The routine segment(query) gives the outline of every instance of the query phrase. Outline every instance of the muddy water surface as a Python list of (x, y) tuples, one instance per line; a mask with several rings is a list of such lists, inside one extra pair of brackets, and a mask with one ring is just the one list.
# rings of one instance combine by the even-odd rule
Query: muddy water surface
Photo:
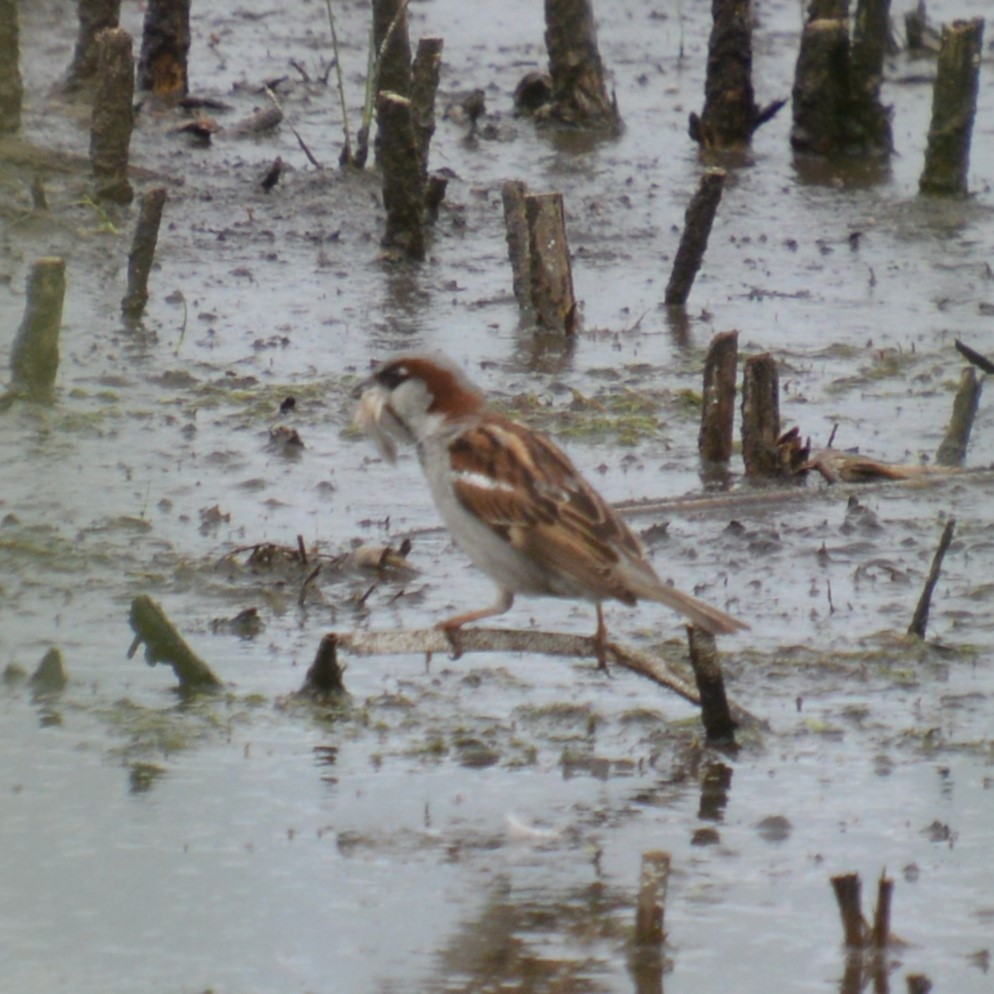
[[(743, 352), (773, 351), (781, 361), (782, 415), (808, 436), (894, 462), (930, 459), (942, 437), (962, 365), (953, 338), (993, 353), (994, 71), (984, 62), (968, 201), (935, 203), (915, 196), (929, 114), (931, 62), (895, 57), (887, 71), (897, 153), (880, 175), (793, 161), (787, 111), (757, 134), (749, 160), (733, 169), (685, 324), (659, 306), (687, 199), (702, 168), (685, 123), (702, 102), (708, 4), (599, 3), (601, 44), (627, 128), (617, 141), (541, 132), (510, 115), (510, 95), (522, 73), (544, 62), (541, 3), (412, 3), (412, 34), (445, 36), (444, 102), (482, 86), (489, 109), (482, 136), (440, 119), (432, 165), (454, 172), (425, 265), (414, 269), (381, 258), (377, 179), (336, 170), (342, 126), (335, 91), (319, 81), (332, 55), (324, 5), (312, 1), (288, 11), (250, 0), (196, 9), (191, 87), (231, 105), (210, 148), (173, 133), (181, 116), (145, 110), (132, 143), (139, 191), (164, 182), (170, 193), (145, 320), (126, 328), (118, 314), (134, 212), (88, 202), (86, 114), (50, 94), (70, 60), (75, 28), (59, 3), (22, 10), (25, 139), (41, 147), (50, 212), (32, 214), (25, 155), (8, 152), (0, 170), (0, 326), (5, 356), (22, 314), (26, 271), (38, 255), (64, 254), (69, 278), (57, 402), (46, 407), (17, 404), (0, 417), (0, 663), (30, 672), (51, 645), (63, 651), (71, 681), (61, 694), (39, 694), (15, 678), (0, 692), (0, 970), (3, 989), (45, 992), (633, 991), (628, 953), (641, 853), (672, 853), (664, 987), (673, 992), (839, 990), (846, 964), (829, 876), (857, 869), (867, 892), (882, 869), (897, 879), (888, 983), (897, 992), (913, 972), (961, 994), (990, 991), (994, 926), (992, 693), (994, 689), (994, 497), (989, 475), (921, 487), (828, 488), (812, 479), (798, 500), (637, 515), (660, 573), (751, 621), (752, 631), (724, 645), (729, 692), (770, 727), (747, 734), (736, 756), (703, 749), (694, 709), (631, 674), (533, 657), (378, 658), (349, 661), (349, 703), (320, 709), (289, 700), (328, 629), (416, 627), (491, 597), (490, 587), (448, 546), (411, 458), (389, 470), (348, 429), (353, 390), (372, 360), (413, 345), (449, 350), (509, 410), (556, 433), (611, 499), (670, 498), (701, 489), (694, 447), (702, 354), (714, 332), (737, 327)], [(564, 192), (584, 329), (569, 347), (522, 328), (511, 293), (499, 189), (508, 177)], [(228, 685), (220, 696), (182, 701), (169, 671), (128, 659), (128, 604), (141, 592), (154, 596)], [(756, 86), (761, 103), (789, 94), (802, 13), (797, 2), (758, 4)], [(608, 612), (615, 636), (681, 661), (681, 626), (650, 606)], [(353, 131), (361, 102), (368, 11), (355, 2), (336, 6)], [(924, 646), (902, 640), (946, 517), (958, 518)], [(283, 107), (325, 170), (310, 166), (288, 127), (255, 139), (236, 136), (236, 122), (266, 102), (259, 84), (280, 77)], [(368, 573), (337, 560), (356, 541), (396, 544), (409, 534), (413, 572)], [(587, 633), (594, 624), (587, 606), (522, 601), (506, 623)], [(298, 534), (326, 568), (300, 597), (309, 568), (288, 560), (250, 564), (248, 548), (264, 542), (295, 548)], [(983, 398), (970, 447), (970, 467), (994, 463), (994, 414)], [(256, 185), (276, 154), (291, 167), (270, 195)], [(286, 449), (269, 438), (273, 427), (295, 427), (305, 447)], [(248, 607), (259, 612), (258, 632), (223, 624)], [(978, 13), (944, 0), (931, 10), (937, 20)], [(124, 24), (139, 34), (142, 10), (126, 3)]]

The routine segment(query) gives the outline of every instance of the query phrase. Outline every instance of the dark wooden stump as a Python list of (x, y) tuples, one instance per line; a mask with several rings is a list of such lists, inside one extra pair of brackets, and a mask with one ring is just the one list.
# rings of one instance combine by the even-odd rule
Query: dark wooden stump
[(316, 653), (315, 658), (306, 675), (304, 683), (298, 693), (305, 696), (321, 698), (338, 697), (347, 693), (343, 678), (344, 669), (337, 659), (337, 636), (332, 632), (322, 638)]
[(893, 140), (891, 124), (891, 110), (882, 104), (880, 96), (884, 64), (890, 37), (890, 0), (858, 0), (854, 22), (850, 58), (850, 115), (853, 142), (869, 152), (886, 155), (893, 151)]
[(68, 70), (63, 89), (68, 92), (73, 92), (93, 85), (96, 80), (98, 64), (97, 36), (102, 30), (119, 27), (121, 0), (79, 0), (78, 6), (79, 28), (72, 61)]
[(699, 186), (686, 211), (684, 228), (665, 293), (665, 304), (670, 305), (685, 305), (704, 256), (713, 222), (721, 199), (726, 173), (721, 169), (708, 169), (702, 174)]
[(721, 668), (718, 659), (715, 636), (691, 625), (687, 627), (690, 658), (701, 703), (701, 715), (707, 741), (712, 742), (734, 743), (734, 732), (737, 724), (732, 717), (725, 690)]
[(843, 927), (845, 944), (852, 949), (862, 949), (864, 944), (865, 929), (861, 909), (861, 881), (857, 873), (832, 876), (831, 881), (838, 904)]
[(203, 689), (214, 689), (221, 686), (221, 682), (206, 663), (191, 649), (157, 602), (147, 595), (140, 595), (133, 600), (128, 618), (135, 635), (127, 656), (132, 659), (140, 644), (145, 643), (145, 657), (149, 667), (164, 662), (171, 666), (182, 689), (191, 691)]
[(102, 31), (98, 37), (98, 76), (91, 121), (90, 158), (95, 182), (97, 199), (121, 203), (130, 203), (134, 195), (128, 176), (129, 147), (133, 128), (134, 62), (131, 37), (124, 29), (115, 28)]
[(142, 43), (138, 67), (138, 88), (160, 97), (170, 99), (180, 98), (188, 93), (188, 55), (191, 42), (190, 21), (191, 0), (149, 0), (144, 19)]
[(743, 376), (742, 420), (741, 426), (743, 458), (747, 476), (755, 478), (779, 476), (782, 468), (777, 443), (780, 433), (778, 372), (775, 360), (769, 353), (749, 357), (745, 360)]
[(699, 457), (706, 463), (727, 463), (732, 456), (734, 412), (736, 393), (738, 331), (726, 331), (713, 337), (705, 360), (701, 422), (698, 440)]
[[(383, 164), (383, 122), (381, 118), (380, 94), (388, 92), (407, 99), (411, 98), (412, 76), (412, 53), (408, 27), (407, 4), (402, 0), (372, 0), (372, 18), (373, 42), (377, 68), (373, 84), (377, 90), (374, 96), (377, 119), (377, 133), (374, 145), (374, 153), (377, 164)], [(358, 141), (360, 156), (367, 143), (361, 135)]]
[(18, 4), (17, 0), (0, 0), (0, 133), (17, 131), (20, 127), (23, 95), (23, 85), (19, 67), (19, 35)]
[(12, 347), (10, 365), (14, 390), (36, 400), (49, 400), (60, 362), (59, 342), (66, 285), (65, 260), (57, 257), (46, 257), (35, 261), (28, 278), (25, 313)]
[(792, 93), (793, 122), (790, 140), (795, 151), (827, 156), (840, 152), (846, 144), (850, 67), (849, 36), (847, 20), (840, 18), (818, 18), (807, 23), (803, 28)]
[(411, 260), (422, 260), (425, 256), (425, 184), (419, 161), (412, 105), (410, 99), (391, 92), (381, 91), (378, 102), (379, 144), (383, 177), (383, 200), (386, 213), (385, 231), (382, 241), (383, 247), (400, 250)]
[(598, 46), (591, 0), (545, 0), (546, 45), (549, 57), (551, 81), (551, 102), (540, 111), (568, 124), (586, 128), (604, 129), (613, 132), (620, 130), (621, 120), (613, 95), (609, 97), (605, 80), (605, 73)]
[(423, 181), (427, 182), (430, 146), (435, 130), (435, 99), (440, 79), (443, 39), (438, 37), (420, 38), (412, 69), (411, 86), (411, 100), (414, 117), (414, 126), (420, 166), (422, 173)]
[(932, 115), (924, 166), (918, 187), (922, 193), (966, 196), (968, 189), (969, 154), (976, 108), (980, 62), (983, 48), (984, 19), (976, 18), (970, 21), (957, 21), (943, 27), (933, 98)]
[(141, 314), (148, 299), (147, 284), (154, 258), (160, 224), (167, 193), (166, 188), (156, 188), (146, 193), (142, 198), (140, 213), (134, 236), (128, 264), (128, 290), (122, 301), (122, 311), (126, 316), (134, 318)]
[(704, 109), (699, 119), (695, 113), (690, 115), (690, 137), (706, 149), (735, 150), (748, 145), (755, 130), (777, 113), (785, 101), (777, 101), (760, 110), (755, 101), (752, 80), (752, 0), (712, 0), (712, 28), (709, 40)]

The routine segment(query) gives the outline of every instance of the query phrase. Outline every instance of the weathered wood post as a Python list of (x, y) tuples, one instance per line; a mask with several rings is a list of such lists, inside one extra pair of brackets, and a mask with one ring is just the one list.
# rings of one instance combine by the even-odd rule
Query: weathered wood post
[(701, 422), (698, 440), (698, 450), (701, 460), (707, 463), (727, 463), (732, 456), (734, 414), (738, 352), (737, 347), (738, 332), (733, 330), (720, 333), (714, 336), (709, 346), (705, 360)]
[(703, 260), (714, 219), (721, 199), (726, 173), (723, 169), (707, 169), (702, 175), (698, 189), (691, 200), (685, 215), (685, 225), (665, 293), (665, 304), (670, 305), (685, 305), (697, 273)]
[(31, 399), (50, 400), (60, 361), (59, 341), (66, 284), (65, 260), (58, 257), (47, 257), (36, 260), (28, 276), (25, 314), (12, 346), (10, 365), (14, 391), (23, 393)]
[(128, 263), (128, 290), (122, 301), (122, 312), (128, 317), (134, 318), (141, 314), (148, 299), (147, 285), (153, 262), (163, 209), (167, 194), (166, 189), (160, 187), (149, 191), (142, 197), (140, 213), (134, 236)]
[[(372, 19), (373, 49), (376, 54), (377, 69), (375, 79), (369, 84), (376, 87), (374, 98), (376, 111), (377, 135), (374, 144), (374, 153), (377, 164), (382, 164), (382, 145), (384, 124), (381, 118), (381, 108), (380, 95), (387, 92), (406, 99), (411, 98), (412, 76), (412, 56), (407, 13), (407, 0), (372, 0)], [(360, 136), (359, 145), (361, 149), (365, 142)]]
[(95, 82), (98, 65), (98, 53), (97, 36), (102, 30), (119, 27), (121, 0), (79, 0), (78, 7), (79, 28), (72, 61), (67, 73), (63, 88), (68, 92), (74, 92), (91, 85)]
[(163, 98), (180, 98), (188, 93), (188, 55), (191, 42), (190, 19), (191, 0), (148, 0), (143, 27), (143, 35), (138, 68), (138, 88)]
[(425, 183), (419, 160), (412, 104), (410, 99), (388, 91), (381, 91), (378, 100), (379, 142), (383, 179), (383, 200), (386, 213), (385, 231), (382, 240), (383, 247), (401, 250), (408, 258), (417, 261), (425, 258)]
[(133, 126), (134, 62), (131, 37), (123, 28), (113, 28), (102, 31), (98, 37), (98, 77), (91, 118), (90, 157), (98, 199), (130, 204), (134, 194), (128, 178), (128, 164), (129, 148)]
[(19, 37), (18, 4), (17, 0), (0, 0), (0, 133), (16, 131), (20, 126), (23, 95), (23, 86), (19, 66)]
[(980, 62), (983, 45), (984, 19), (976, 18), (969, 21), (956, 21), (949, 25), (944, 25), (933, 94), (933, 107), (924, 167), (919, 184), (920, 192), (932, 194), (966, 195), (968, 191), (967, 179), (972, 131), (976, 108)]
[(742, 452), (747, 476), (754, 478), (777, 476), (781, 471), (781, 464), (776, 444), (780, 431), (778, 370), (774, 359), (768, 352), (748, 357), (744, 362), (742, 412)]

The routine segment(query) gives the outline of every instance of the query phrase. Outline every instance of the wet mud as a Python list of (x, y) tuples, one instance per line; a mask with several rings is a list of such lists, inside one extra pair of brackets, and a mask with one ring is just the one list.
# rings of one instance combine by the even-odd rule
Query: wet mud
[[(866, 899), (882, 869), (896, 880), (885, 984), (901, 992), (909, 974), (928, 974), (938, 989), (980, 994), (991, 986), (994, 634), (994, 408), (982, 395), (962, 476), (872, 485), (746, 486), (737, 456), (725, 489), (702, 477), (696, 454), (705, 350), (716, 332), (738, 329), (740, 357), (770, 351), (779, 363), (782, 420), (807, 438), (895, 463), (934, 462), (964, 363), (954, 339), (994, 355), (994, 66), (984, 57), (967, 199), (918, 196), (935, 62), (897, 54), (888, 60), (882, 100), (894, 107), (892, 160), (831, 165), (790, 154), (788, 108), (759, 131), (738, 162), (704, 162), (687, 134), (687, 115), (702, 108), (710, 5), (597, 4), (601, 51), (625, 126), (620, 135), (587, 135), (513, 116), (513, 90), (528, 71), (546, 68), (541, 4), (514, 1), (493, 9), (445, 0), (411, 4), (411, 37), (445, 37), (432, 167), (450, 175), (422, 265), (399, 262), (381, 250), (384, 216), (376, 171), (339, 170), (342, 130), (325, 5), (195, 4), (189, 86), (219, 104), (209, 142), (189, 132), (183, 112), (142, 105), (131, 142), (133, 206), (98, 204), (87, 162), (89, 108), (54, 91), (71, 62), (76, 24), (51, 0), (21, 10), (23, 128), (0, 141), (0, 354), (4, 364), (22, 317), (27, 276), (37, 257), (64, 256), (68, 281), (53, 402), (15, 402), (0, 415), (0, 795), (0, 971), (5, 989), (32, 991), (644, 991), (647, 980), (631, 950), (643, 852), (671, 853), (661, 991), (689, 991), (846, 990), (846, 953), (829, 877), (858, 870)], [(318, 704), (295, 695), (326, 632), (420, 627), (491, 598), (491, 588), (448, 543), (412, 457), (388, 468), (350, 426), (355, 391), (374, 359), (422, 346), (453, 354), (506, 412), (555, 435), (606, 497), (625, 504), (661, 575), (750, 622), (751, 632), (719, 642), (729, 697), (764, 721), (741, 732), (735, 753), (706, 748), (695, 708), (632, 673), (532, 655), (346, 658), (345, 695)], [(537, 331), (519, 318), (505, 242), (501, 187), (510, 178), (563, 195), (581, 323), (571, 339)], [(178, 694), (171, 670), (129, 658), (131, 602), (151, 596), (224, 685), (209, 694)], [(729, 173), (706, 255), (682, 317), (662, 303), (686, 208), (705, 165)], [(789, 96), (802, 18), (797, 3), (757, 3), (753, 76), (759, 104)], [(145, 311), (136, 321), (120, 314), (139, 196), (160, 185), (168, 191)], [(677, 618), (649, 605), (607, 611), (612, 635), (687, 672), (685, 635)], [(369, 25), (366, 3), (334, 4), (351, 128), (360, 120)], [(595, 622), (589, 605), (521, 600), (506, 624), (589, 634)], [(922, 642), (905, 635), (948, 518), (957, 520)], [(262, 132), (239, 125), (269, 107), (264, 83), (278, 94), (285, 122)], [(54, 647), (69, 679), (63, 688), (30, 677)], [(474, 125), (446, 110), (479, 88), (487, 107)], [(121, 21), (140, 38), (142, 9), (126, 4)], [(934, 20), (975, 14), (936, 2)]]

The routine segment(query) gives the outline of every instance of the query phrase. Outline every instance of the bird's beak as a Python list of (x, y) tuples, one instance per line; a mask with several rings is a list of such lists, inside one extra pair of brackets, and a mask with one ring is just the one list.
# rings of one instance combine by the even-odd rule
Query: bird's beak
[(391, 464), (396, 461), (396, 443), (390, 435), (384, 423), (384, 416), (389, 406), (389, 393), (379, 385), (372, 385), (363, 392), (353, 418), (353, 424), (360, 429), (373, 440), (382, 457)]

